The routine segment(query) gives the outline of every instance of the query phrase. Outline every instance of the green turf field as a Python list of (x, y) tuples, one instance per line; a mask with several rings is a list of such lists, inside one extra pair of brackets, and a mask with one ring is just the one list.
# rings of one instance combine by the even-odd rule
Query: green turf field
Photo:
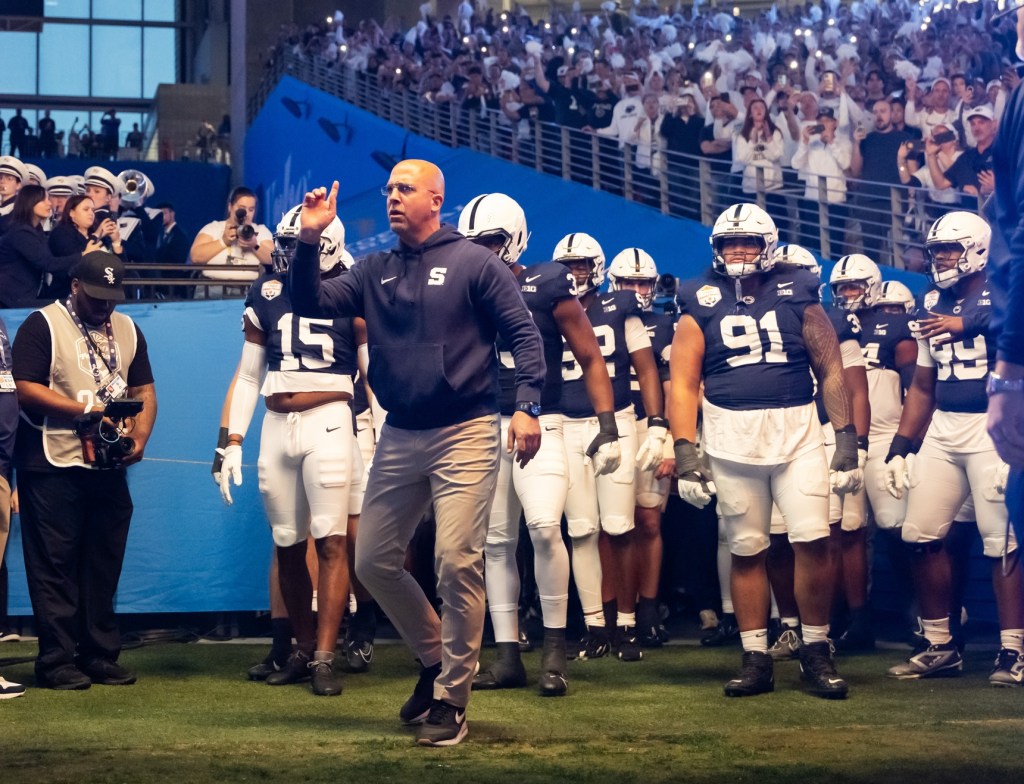
[[(314, 698), (305, 685), (274, 688), (244, 680), (245, 669), (265, 654), (264, 647), (229, 644), (178, 645), (126, 650), (121, 661), (139, 673), (138, 685), (62, 693), (33, 688), (22, 698), (0, 702), (0, 779), (9, 782), (347, 782), (599, 782), (887, 782), (1011, 782), (1024, 780), (1024, 690), (998, 690), (987, 686), (990, 652), (969, 651), (967, 670), (961, 679), (898, 683), (883, 676), (906, 652), (893, 650), (841, 660), (840, 671), (851, 683), (850, 700), (826, 702), (800, 692), (797, 662), (777, 664), (775, 694), (743, 699), (724, 699), (720, 688), (738, 666), (738, 649), (710, 650), (678, 645), (647, 653), (644, 662), (629, 665), (611, 659), (570, 663), (570, 697), (544, 700), (528, 690), (479, 693), (469, 707), (469, 739), (454, 749), (427, 749), (414, 746), (412, 730), (399, 726), (396, 711), (410, 692), (417, 670), (404, 646), (379, 645), (372, 673), (347, 677), (341, 698)], [(4, 664), (6, 678), (32, 685), (32, 666)], [(0, 658), (33, 655), (31, 642), (0, 645)], [(540, 660), (537, 652), (525, 655), (531, 679)]]

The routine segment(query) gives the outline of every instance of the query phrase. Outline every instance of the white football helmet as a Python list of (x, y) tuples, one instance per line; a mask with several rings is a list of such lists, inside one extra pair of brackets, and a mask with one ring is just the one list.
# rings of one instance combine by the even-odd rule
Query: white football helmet
[[(732, 277), (743, 277), (756, 273), (770, 271), (778, 240), (778, 231), (773, 219), (762, 209), (755, 204), (741, 203), (731, 206), (721, 213), (714, 225), (709, 239), (713, 250), (713, 267), (718, 273)], [(750, 261), (727, 263), (721, 253), (724, 240), (736, 237), (746, 237), (755, 239), (761, 247), (756, 258)]]
[[(829, 282), (834, 306), (849, 311), (856, 311), (874, 306), (881, 284), (881, 274), (876, 263), (864, 254), (851, 254), (841, 257), (832, 270)], [(849, 286), (859, 287), (861, 291), (859, 295), (851, 297), (840, 294), (840, 289)]]
[[(950, 287), (963, 277), (981, 271), (987, 265), (989, 245), (991, 238), (991, 228), (986, 221), (974, 213), (963, 211), (954, 211), (941, 217), (932, 225), (925, 242), (928, 257), (927, 266), (927, 273), (932, 282), (938, 287), (944, 289)], [(957, 250), (959, 257), (955, 264), (947, 268), (941, 269), (936, 266), (936, 255), (951, 249)]]
[(916, 302), (911, 290), (901, 282), (893, 280), (883, 282), (874, 301), (876, 307), (892, 306), (902, 308), (906, 313), (911, 314), (916, 310)]
[(581, 297), (590, 291), (598, 288), (603, 284), (606, 275), (605, 256), (599, 243), (589, 234), (579, 232), (566, 235), (556, 245), (553, 255), (553, 260), (565, 264), (582, 259), (591, 263), (591, 270), (585, 283), (576, 282), (577, 296)]
[(781, 265), (806, 269), (821, 279), (821, 267), (814, 255), (801, 246), (794, 244), (790, 244), (777, 247), (772, 260), (772, 266)]
[[(274, 249), (271, 254), (274, 272), (286, 273), (297, 246), (300, 227), (300, 220), (302, 205), (300, 204), (285, 213), (278, 225), (274, 237)], [(344, 226), (336, 216), (322, 233), (320, 239), (320, 266), (321, 276), (333, 272), (340, 264), (345, 270), (342, 254), (344, 252), (345, 234)]]
[(471, 200), (461, 212), (458, 223), (458, 231), (470, 240), (500, 237), (505, 241), (494, 253), (509, 266), (514, 265), (526, 248), (529, 235), (524, 211), (514, 199), (502, 193), (481, 194)]
[(647, 252), (639, 248), (632, 247), (625, 249), (616, 255), (608, 267), (607, 274), (610, 291), (626, 290), (622, 281), (649, 282), (649, 289), (647, 293), (635, 292), (642, 309), (649, 310), (652, 304), (658, 276), (658, 271), (654, 260)]

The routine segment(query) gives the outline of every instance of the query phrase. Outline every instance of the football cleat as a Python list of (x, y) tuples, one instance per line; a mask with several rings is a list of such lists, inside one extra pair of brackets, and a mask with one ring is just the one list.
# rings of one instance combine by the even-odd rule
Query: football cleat
[(777, 661), (795, 659), (799, 658), (802, 642), (796, 628), (783, 625), (780, 633), (774, 644), (769, 648), (768, 652), (772, 659)]
[(257, 681), (265, 681), (268, 676), (281, 670), (282, 666), (275, 658), (272, 652), (262, 661), (248, 669), (247, 676), (250, 680)]
[(565, 630), (560, 628), (545, 628), (541, 662), (542, 673), (538, 685), (538, 691), (541, 696), (564, 696), (567, 692), (567, 659), (565, 635)]
[(700, 610), (699, 617), (701, 631), (711, 631), (717, 628), (719, 623), (718, 617), (715, 611), (711, 609)]
[(617, 657), (622, 661), (631, 662), (643, 660), (643, 653), (636, 632), (636, 627), (631, 626), (627, 627), (621, 626), (617, 627), (615, 645)]
[(522, 653), (532, 652), (534, 646), (528, 635), (522, 626), (522, 621), (520, 621), (520, 630), (518, 636), (518, 641), (519, 651)]
[(999, 687), (1019, 687), (1024, 685), (1024, 655), (1013, 650), (1004, 648), (1000, 650), (996, 658), (993, 669), (989, 677), (990, 684)]
[(372, 662), (374, 651), (374, 646), (372, 642), (366, 641), (351, 640), (346, 643), (345, 648), (346, 665), (349, 672), (356, 673), (362, 673), (368, 671)]
[(728, 697), (738, 697), (751, 696), (774, 691), (773, 659), (768, 653), (749, 651), (744, 651), (742, 658), (742, 664), (739, 676), (727, 682), (724, 687), (724, 694)]
[(274, 686), (287, 685), (302, 682), (310, 679), (311, 672), (308, 666), (310, 662), (310, 655), (302, 650), (295, 650), (289, 657), (284, 667), (277, 672), (269, 674), (265, 680), (268, 685)]
[(608, 654), (610, 647), (609, 635), (606, 629), (602, 627), (588, 626), (586, 633), (580, 641), (577, 658), (581, 660), (590, 660), (600, 658)]
[(864, 610), (855, 613), (847, 629), (835, 643), (837, 650), (844, 652), (852, 652), (874, 650), (876, 642), (871, 622)]
[(310, 673), (312, 682), (311, 686), (313, 694), (319, 696), (339, 696), (342, 692), (341, 680), (334, 671), (332, 662), (323, 660), (313, 660), (306, 665)]
[(729, 644), (735, 643), (739, 641), (739, 631), (735, 616), (733, 613), (724, 613), (718, 624), (714, 629), (703, 635), (700, 639), (700, 644), (705, 647), (720, 647)]
[(511, 643), (497, 643), (498, 654), (496, 660), (486, 669), (481, 671), (474, 677), (471, 688), (475, 690), (492, 690), (512, 688), (521, 688), (527, 686), (527, 676), (520, 655), (519, 642)]
[(951, 642), (946, 644), (936, 645), (931, 645), (923, 651), (911, 657), (905, 662), (888, 669), (888, 676), (899, 679), (918, 679), (938, 677), (958, 677), (963, 671), (963, 659), (956, 645)]
[(844, 679), (839, 676), (835, 668), (833, 646), (828, 640), (802, 645), (799, 652), (801, 679), (809, 685), (809, 693), (827, 699), (845, 699), (848, 695), (848, 686)]

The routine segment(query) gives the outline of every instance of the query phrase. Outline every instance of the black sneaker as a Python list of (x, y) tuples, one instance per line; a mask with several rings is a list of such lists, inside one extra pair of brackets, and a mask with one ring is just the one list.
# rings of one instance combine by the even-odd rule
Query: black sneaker
[(113, 661), (99, 658), (78, 662), (78, 669), (95, 684), (106, 685), (133, 685), (137, 679), (137, 675)]
[(523, 626), (523, 622), (521, 619), (520, 624), (520, 630), (518, 634), (518, 646), (521, 653), (525, 653), (532, 652), (534, 646)]
[(283, 665), (279, 663), (271, 652), (262, 662), (250, 667), (247, 671), (247, 676), (250, 680), (257, 681), (265, 681), (269, 675), (281, 670)]
[(835, 668), (833, 647), (828, 640), (808, 644), (803, 644), (800, 649), (800, 661), (801, 679), (809, 685), (808, 691), (812, 694), (827, 699), (845, 699), (848, 695), (848, 686), (844, 679), (839, 676)]
[(36, 677), (37, 685), (54, 690), (82, 690), (89, 689), (92, 683), (91, 679), (74, 665), (66, 665), (46, 674), (38, 672)]
[(521, 658), (521, 646), (519, 642), (497, 643), (498, 655), (494, 662), (475, 676), (472, 683), (472, 690), (493, 690), (513, 688), (524, 688), (527, 684), (527, 677)]
[(468, 734), (468, 727), (465, 708), (455, 706), (442, 700), (433, 700), (427, 717), (417, 732), (417, 744), (424, 746), (438, 747), (458, 745)]
[(307, 664), (312, 682), (311, 686), (313, 694), (319, 696), (339, 696), (342, 692), (342, 684), (340, 679), (334, 671), (332, 661), (314, 659)]
[(354, 673), (363, 673), (368, 671), (372, 662), (374, 651), (374, 646), (372, 641), (367, 641), (351, 640), (345, 644), (345, 658), (348, 671)]
[(700, 639), (700, 644), (705, 647), (720, 647), (739, 642), (740, 637), (737, 622), (734, 614), (729, 613), (722, 616), (717, 627), (709, 632), (705, 633)]
[(24, 685), (8, 681), (0, 675), (0, 700), (17, 698), (21, 696), (27, 691)]
[(603, 657), (608, 654), (610, 647), (610, 642), (607, 629), (603, 627), (588, 626), (586, 633), (580, 641), (577, 658), (581, 660), (590, 660)]
[(636, 632), (636, 627), (618, 627), (616, 633), (616, 653), (618, 658), (622, 661), (633, 662), (642, 660), (643, 654)]
[(869, 651), (875, 648), (876, 641), (872, 623), (865, 609), (854, 613), (853, 617), (848, 627), (835, 643), (836, 650), (844, 652), (854, 652)]
[(774, 691), (773, 660), (769, 653), (764, 652), (744, 651), (742, 658), (741, 672), (738, 677), (727, 682), (724, 687), (724, 694), (728, 697), (739, 697), (750, 696)]
[(276, 686), (287, 685), (306, 681), (312, 677), (308, 666), (311, 655), (301, 650), (296, 650), (289, 657), (284, 667), (280, 670), (267, 676), (265, 680), (267, 685)]
[(399, 716), (403, 724), (410, 725), (422, 724), (428, 717), (434, 702), (433, 698), (434, 682), (441, 672), (441, 662), (434, 665), (422, 668), (413, 693), (400, 710)]
[(1000, 650), (996, 657), (993, 669), (990, 674), (989, 679), (990, 684), (997, 687), (1021, 687), (1024, 683), (1024, 654), (1020, 654), (1016, 651), (1004, 648)]

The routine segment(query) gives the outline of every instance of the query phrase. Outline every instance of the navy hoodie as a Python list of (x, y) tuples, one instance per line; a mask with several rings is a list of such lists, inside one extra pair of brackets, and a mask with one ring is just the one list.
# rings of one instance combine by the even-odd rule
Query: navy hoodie
[(294, 312), (307, 317), (361, 316), (366, 319), (370, 357), (368, 382), (388, 414), (387, 424), (404, 429), (419, 430), (448, 426), (498, 411), (498, 360), (494, 342), (499, 333), (512, 352), (516, 369), (516, 400), (538, 402), (546, 372), (541, 339), (511, 271), (491, 252), (468, 241), (452, 227), (445, 224), (417, 249), (400, 245), (389, 252), (372, 254), (341, 276), (322, 281), (319, 273), (318, 246), (300, 242), (289, 268), (288, 285)]

